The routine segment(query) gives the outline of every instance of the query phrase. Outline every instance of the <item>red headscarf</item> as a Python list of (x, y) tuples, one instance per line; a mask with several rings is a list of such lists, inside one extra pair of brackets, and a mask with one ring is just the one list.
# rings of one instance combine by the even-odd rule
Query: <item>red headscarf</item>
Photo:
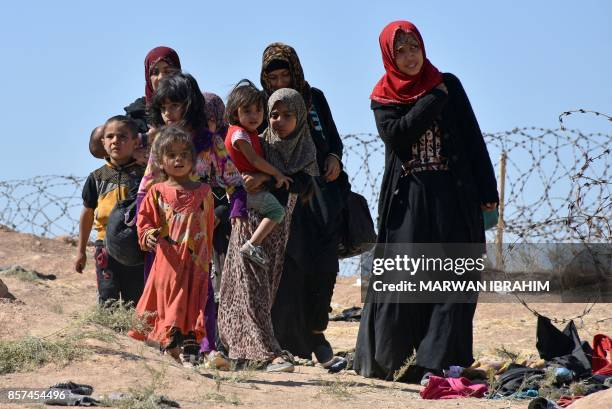
[[(438, 70), (426, 57), (424, 44), (421, 36), (417, 28), (411, 23), (407, 21), (396, 21), (389, 24), (384, 28), (379, 37), (379, 41), (382, 54), (383, 62), (386, 72), (378, 82), (374, 88), (370, 98), (375, 101), (385, 104), (406, 104), (411, 103), (429, 91), (442, 82), (442, 75)], [(418, 41), (423, 53), (423, 65), (419, 73), (413, 76), (401, 72), (395, 63), (394, 40), (399, 30), (414, 34)]]
[(150, 78), (152, 68), (161, 60), (163, 60), (171, 66), (180, 70), (181, 68), (180, 60), (176, 51), (171, 48), (163, 46), (154, 48), (150, 51), (145, 58), (145, 78), (146, 82), (145, 91), (145, 97), (147, 105), (149, 104), (152, 99), (154, 92)]

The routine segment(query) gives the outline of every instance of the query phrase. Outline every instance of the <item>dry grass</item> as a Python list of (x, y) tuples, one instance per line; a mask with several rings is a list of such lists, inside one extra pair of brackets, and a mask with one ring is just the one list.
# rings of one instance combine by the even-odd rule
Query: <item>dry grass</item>
[(242, 403), (236, 394), (232, 393), (229, 397), (217, 392), (207, 392), (199, 399), (203, 402), (211, 402), (225, 404), (229, 404), (237, 406), (242, 404)]
[(0, 340), (0, 374), (29, 371), (50, 363), (66, 364), (81, 357), (88, 350), (87, 346), (83, 343), (84, 339), (71, 333), (69, 336), (60, 338), (55, 340), (48, 340), (43, 338), (30, 336), (21, 338), (16, 340)]
[(347, 380), (339, 376), (331, 380), (320, 379), (318, 383), (320, 384), (322, 388), (320, 393), (318, 395), (323, 393), (342, 400), (346, 400), (352, 397), (353, 392), (352, 388), (358, 385), (353, 381)]
[(508, 349), (503, 345), (499, 348), (496, 348), (495, 351), (498, 356), (503, 360), (509, 360), (513, 363), (515, 363), (519, 360), (520, 356), (520, 353), (512, 351)]
[[(142, 330), (148, 328), (145, 320), (136, 316), (133, 308), (129, 305), (118, 302), (110, 306), (94, 306), (86, 313), (78, 317), (70, 325), (44, 337), (27, 336), (14, 340), (0, 340), (0, 374), (30, 371), (50, 363), (65, 365), (82, 357), (87, 352), (92, 350), (87, 340), (97, 340), (108, 343), (116, 340), (116, 333), (124, 333), (131, 328)], [(62, 313), (64, 309), (57, 309), (57, 313)]]
[(394, 373), (393, 378), (393, 382), (396, 382), (404, 377), (410, 368), (415, 364), (416, 360), (416, 352), (413, 352), (411, 356), (410, 356), (405, 360), (403, 365), (397, 370)]
[(131, 328), (138, 332), (145, 332), (150, 329), (148, 322), (148, 317), (152, 314), (137, 315), (132, 303), (127, 303), (122, 300), (117, 301), (108, 301), (102, 305), (96, 305), (78, 319), (83, 325), (92, 324), (100, 326), (121, 334), (126, 334)]
[(143, 362), (144, 367), (150, 378), (150, 382), (135, 388), (130, 388), (128, 393), (123, 397), (119, 399), (105, 399), (101, 402), (106, 405), (123, 409), (158, 409), (162, 407), (162, 403), (167, 399), (165, 396), (158, 394), (159, 390), (167, 385), (166, 376), (167, 366), (163, 365), (160, 369), (156, 369), (149, 365)]

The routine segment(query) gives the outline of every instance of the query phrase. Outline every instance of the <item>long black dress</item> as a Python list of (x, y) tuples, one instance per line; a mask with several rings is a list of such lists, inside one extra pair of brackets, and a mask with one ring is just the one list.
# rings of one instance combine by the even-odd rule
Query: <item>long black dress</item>
[[(331, 347), (322, 332), (327, 328), (330, 304), (336, 279), (339, 269), (338, 254), (337, 216), (341, 212), (344, 198), (350, 187), (346, 173), (342, 172), (334, 182), (328, 183), (321, 177), (316, 178), (316, 184), (324, 194), (324, 203), (320, 203), (321, 197), (314, 196), (308, 204), (298, 201), (294, 209), (286, 251), (284, 269), (272, 311), (272, 316), (275, 334), (282, 348), (298, 356), (309, 359), (314, 351), (319, 361), (326, 361), (332, 358)], [(333, 120), (328, 104), (322, 91), (311, 87), (312, 103), (309, 121), (311, 134), (317, 149), (317, 161), (322, 174), (327, 155), (335, 155), (341, 162), (343, 145)], [(317, 209), (321, 206), (325, 206), (328, 212), (326, 220), (322, 220)]]
[[(484, 243), (485, 239), (480, 203), (499, 202), (493, 167), (480, 130), (468, 99), (459, 80), (453, 74), (443, 74), (444, 82), (448, 89), (448, 94), (435, 88), (411, 105), (384, 105), (373, 101), (372, 105), (379, 134), (385, 144), (385, 168), (379, 201), (379, 243)], [(452, 365), (468, 366), (473, 362), (472, 347), (472, 323), (476, 303), (394, 303), (389, 293), (368, 293), (362, 316), (356, 347), (354, 369), (363, 376), (390, 380), (416, 349), (416, 366), (440, 371)], [(421, 143), (425, 134), (437, 131), (440, 145), (440, 159), (445, 163), (443, 167), (423, 168), (403, 176), (402, 165), (415, 160), (413, 149)]]

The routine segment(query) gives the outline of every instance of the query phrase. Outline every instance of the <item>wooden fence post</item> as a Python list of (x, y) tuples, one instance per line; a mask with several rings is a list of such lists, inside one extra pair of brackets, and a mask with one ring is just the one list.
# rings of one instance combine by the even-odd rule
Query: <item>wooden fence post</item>
[(499, 196), (499, 218), (497, 226), (496, 237), (495, 241), (496, 245), (496, 268), (499, 270), (503, 270), (504, 266), (503, 257), (503, 231), (505, 226), (504, 217), (505, 186), (506, 166), (507, 155), (505, 151), (503, 151), (500, 157), (499, 168), (499, 189), (500, 187)]

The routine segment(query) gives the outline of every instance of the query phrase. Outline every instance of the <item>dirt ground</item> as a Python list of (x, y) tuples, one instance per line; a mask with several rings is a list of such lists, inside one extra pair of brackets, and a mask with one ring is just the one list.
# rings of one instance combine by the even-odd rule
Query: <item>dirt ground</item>
[[(157, 392), (179, 402), (182, 408), (223, 407), (237, 406), (259, 408), (310, 408), (333, 407), (370, 408), (527, 408), (527, 401), (468, 399), (441, 401), (424, 401), (418, 394), (420, 386), (365, 379), (351, 371), (336, 375), (329, 374), (320, 367), (297, 366), (293, 374), (267, 374), (263, 372), (221, 372), (187, 369), (172, 362), (153, 349), (124, 336), (118, 336), (117, 341), (109, 343), (94, 341), (95, 352), (65, 366), (49, 364), (35, 371), (0, 375), (0, 388), (45, 388), (60, 381), (69, 380), (94, 386), (94, 396), (143, 387), (150, 384), (155, 374), (161, 374)], [(85, 274), (80, 275), (71, 270), (76, 248), (65, 239), (46, 239), (0, 229), (0, 267), (18, 265), (46, 274), (56, 274), (57, 280), (26, 282), (13, 277), (0, 277), (19, 302), (0, 302), (0, 340), (13, 340), (26, 335), (47, 336), (74, 322), (74, 314), (82, 313), (95, 305), (95, 279), (91, 250)], [(518, 304), (479, 304), (475, 319), (474, 343), (476, 359), (497, 357), (496, 348), (503, 347), (526, 356), (535, 356), (535, 316)], [(612, 333), (612, 320), (602, 320), (611, 316), (610, 305), (599, 304), (578, 325), (582, 339), (590, 341), (595, 333)], [(359, 323), (331, 322), (326, 335), (336, 350), (354, 348)], [(347, 277), (338, 280), (332, 306), (337, 310), (360, 304), (359, 287), (355, 285), (355, 278)], [(537, 310), (546, 315), (557, 317), (571, 317), (581, 314), (584, 304), (536, 304)], [(0, 403), (1, 408), (42, 407), (34, 405)]]

